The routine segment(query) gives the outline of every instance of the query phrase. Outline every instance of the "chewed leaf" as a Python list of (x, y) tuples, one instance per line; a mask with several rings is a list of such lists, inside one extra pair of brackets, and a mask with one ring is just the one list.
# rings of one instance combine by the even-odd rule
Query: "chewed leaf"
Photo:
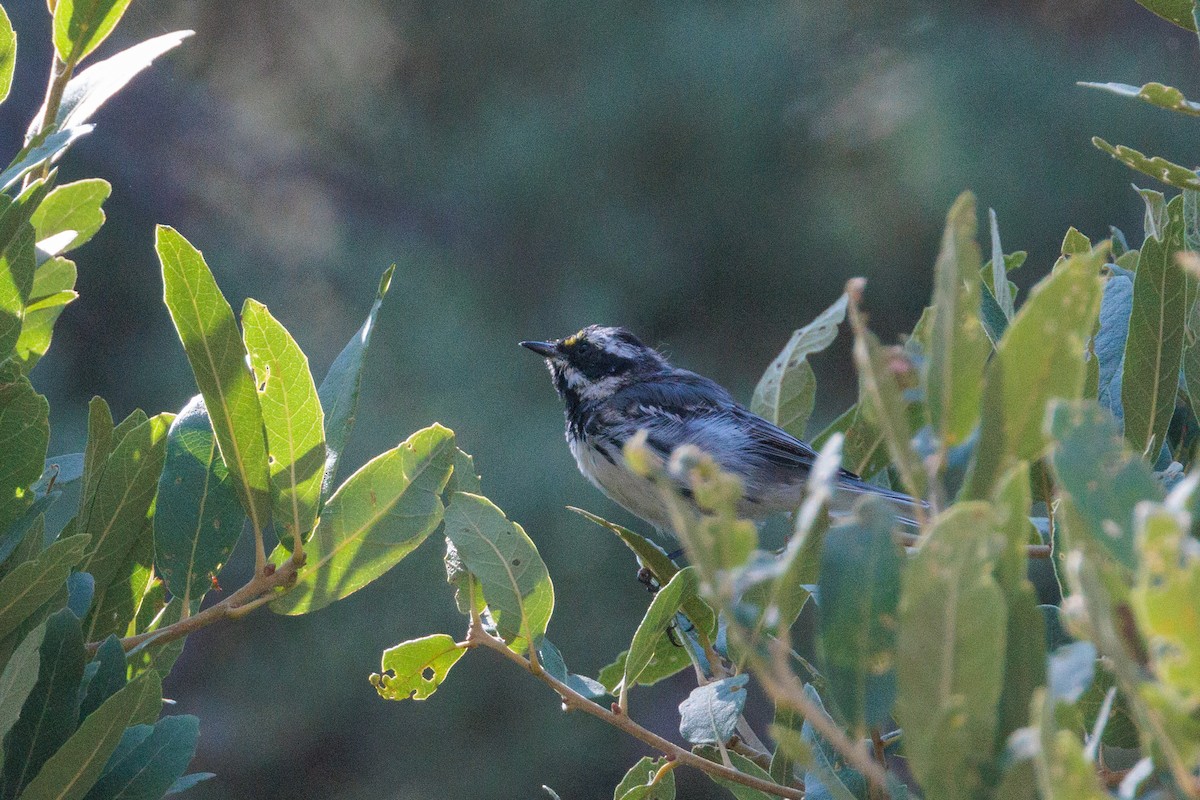
[(1098, 148), (1108, 153), (1115, 159), (1135, 170), (1151, 176), (1164, 183), (1183, 189), (1200, 189), (1200, 176), (1194, 171), (1157, 156), (1149, 157), (1138, 151), (1123, 145), (1112, 145), (1099, 137), (1093, 137), (1092, 142)]
[(371, 674), (370, 680), (382, 698), (393, 700), (415, 699), (420, 700), (428, 698), (445, 679), (450, 669), (466, 651), (447, 634), (435, 634), (405, 642), (384, 651), (382, 658), (382, 674)]
[(1195, 116), (1200, 116), (1200, 104), (1187, 100), (1180, 90), (1155, 82), (1146, 83), (1140, 87), (1119, 83), (1079, 82), (1080, 86), (1098, 89), (1122, 96), (1139, 99), (1156, 106)]

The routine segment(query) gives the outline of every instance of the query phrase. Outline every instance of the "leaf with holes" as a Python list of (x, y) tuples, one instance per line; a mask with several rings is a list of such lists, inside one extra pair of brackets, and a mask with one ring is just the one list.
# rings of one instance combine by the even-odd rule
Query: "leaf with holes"
[(1135, 170), (1155, 178), (1162, 182), (1180, 189), (1200, 189), (1200, 176), (1194, 171), (1156, 156), (1149, 157), (1134, 149), (1123, 145), (1112, 145), (1099, 137), (1093, 137), (1092, 142), (1096, 147), (1108, 153), (1116, 160)]
[(369, 678), (382, 698), (393, 700), (427, 699), (445, 679), (449, 671), (467, 650), (456, 643), (452, 637), (444, 634), (436, 634), (401, 643), (384, 651), (382, 657), (381, 674), (372, 674)]
[(520, 525), (509, 520), (499, 508), (482, 496), (459, 492), (453, 495), (445, 515), (446, 537), (453, 543), (467, 568), (478, 579), (499, 633), (514, 651), (525, 652), (530, 642), (537, 642), (545, 633), (554, 606), (554, 589), (546, 567), (536, 547)]
[[(349, 595), (379, 577), (420, 545), (442, 523), (444, 508), (440, 497), (451, 473), (455, 438), (452, 431), (436, 424), (411, 435), (407, 441), (373, 459), (346, 480), (326, 504), (306, 550), (307, 559), (293, 587), (270, 604), (277, 613), (293, 615), (309, 613)], [(287, 555), (278, 547), (271, 560), (279, 564)]]

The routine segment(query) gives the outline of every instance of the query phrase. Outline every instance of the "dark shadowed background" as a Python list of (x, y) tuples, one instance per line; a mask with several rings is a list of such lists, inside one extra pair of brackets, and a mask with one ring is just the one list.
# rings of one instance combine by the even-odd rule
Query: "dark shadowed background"
[[(849, 276), (866, 275), (872, 323), (887, 340), (912, 327), (927, 296), (944, 210), (965, 187), (998, 212), (1005, 248), (1031, 252), (1016, 280), (1024, 289), (1047, 271), (1069, 224), (1102, 239), (1112, 223), (1140, 234), (1140, 205), (1127, 171), (1088, 144), (1091, 134), (1190, 164), (1188, 120), (1075, 87), (1075, 80), (1167, 81), (1195, 94), (1196, 40), (1126, 0), (679, 2), (287, 0), (137, 0), (102, 55), (172, 29), (198, 32), (108, 105), (62, 167), (65, 179), (96, 175), (114, 183), (106, 228), (78, 255), (80, 299), (62, 315), (51, 352), (32, 377), (51, 400), (54, 454), (82, 449), (88, 398), (102, 394), (116, 412), (178, 410), (196, 389), (163, 305), (152, 226), (170, 223), (202, 248), (236, 310), (247, 294), (266, 302), (308, 352), (318, 381), (368, 309), (380, 271), (399, 264), (371, 351), (365, 395), (348, 460), (353, 467), (435, 419), (453, 428), (483, 474), (485, 491), (531, 534), (551, 569), (559, 602), (551, 633), (573, 670), (594, 674), (625, 646), (647, 603), (631, 557), (614, 538), (562, 508), (573, 503), (631, 522), (578, 476), (561, 435), (561, 412), (542, 365), (516, 341), (565, 335), (590, 322), (622, 323), (747, 400), (761, 370), (791, 333), (835, 299)], [(590, 718), (563, 715), (545, 688), (484, 652), (469, 655), (428, 702), (385, 703), (367, 682), (383, 648), (420, 634), (461, 631), (434, 538), (389, 574), (352, 598), (308, 617), (280, 618), (264, 612), (194, 634), (166, 688), (178, 711), (201, 715), (201, 747), (193, 768), (219, 773), (191, 798), (538, 798), (545, 783), (567, 800), (605, 797), (643, 748)], [(21, 47), (13, 96), (0, 113), (0, 146), (14, 153), (44, 90), (49, 22), (41, 0), (9, 0)], [(855, 389), (845, 341), (816, 360), (820, 384), (814, 432), (849, 403)], [(670, 736), (686, 677), (632, 694), (632, 711)], [(702, 776), (679, 771), (682, 798), (725, 797)], [(245, 577), (244, 549), (221, 581), (230, 588)]]

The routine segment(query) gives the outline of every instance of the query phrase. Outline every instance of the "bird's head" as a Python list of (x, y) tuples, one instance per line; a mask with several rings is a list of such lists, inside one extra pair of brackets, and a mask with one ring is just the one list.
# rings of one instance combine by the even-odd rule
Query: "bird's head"
[(592, 325), (566, 338), (553, 341), (525, 341), (520, 344), (545, 358), (558, 393), (567, 401), (592, 401), (601, 400), (639, 375), (657, 372), (668, 367), (666, 360), (655, 350), (645, 345), (626, 328)]

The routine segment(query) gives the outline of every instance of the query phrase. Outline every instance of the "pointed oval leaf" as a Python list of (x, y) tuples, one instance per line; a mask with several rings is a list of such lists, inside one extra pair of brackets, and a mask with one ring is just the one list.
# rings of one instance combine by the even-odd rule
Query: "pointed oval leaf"
[(16, 723), (23, 706), (36, 683), (40, 673), (40, 660), (39, 649), (46, 633), (46, 627), (44, 622), (23, 638), (0, 674), (0, 741)]
[(0, 639), (16, 629), (32, 613), (61, 589), (72, 569), (83, 558), (90, 537), (82, 534), (56, 541), (35, 559), (19, 565), (0, 582)]
[(371, 681), (382, 698), (393, 700), (427, 699), (445, 679), (450, 669), (465, 654), (466, 649), (458, 645), (452, 637), (444, 634), (436, 634), (401, 643), (384, 651), (381, 664), (381, 674), (371, 675)]
[(1182, 197), (1176, 197), (1167, 206), (1167, 219), (1161, 237), (1150, 237), (1144, 242), (1133, 284), (1132, 308), (1124, 355), (1121, 383), (1121, 400), (1124, 414), (1125, 434), (1132, 447), (1154, 461), (1161, 447), (1175, 404), (1184, 339), (1184, 321), (1188, 311), (1186, 299), (1187, 277), (1175, 258), (1184, 247), (1184, 229), (1182, 213)]
[(117, 747), (127, 727), (136, 724), (144, 724), (157, 718), (162, 704), (161, 679), (156, 671), (150, 670), (131, 682), (107, 700), (81, 723), (78, 729), (45, 764), (21, 796), (25, 800), (80, 800), (100, 777), (110, 757)]
[(17, 37), (7, 13), (0, 6), (0, 104), (7, 98), (11, 87), (15, 66), (15, 60), (17, 48)]
[(236, 495), (228, 468), (221, 458), (202, 396), (196, 395), (181, 411), (168, 430), (164, 463), (159, 481), (154, 520), (155, 565), (172, 595), (182, 597), (189, 606), (197, 605), (211, 586), (211, 580), (224, 564), (240, 535), (245, 515)]
[[(967, 192), (959, 197), (949, 212), (940, 251), (935, 268), (934, 313), (928, 360), (924, 372), (926, 404), (930, 422), (944, 449), (961, 444), (970, 434), (978, 418), (982, 385), (979, 379), (992, 348), (980, 321), (981, 254), (976, 240), (976, 209), (974, 196)], [(1007, 288), (1007, 277), (1002, 280)]]
[(1194, 6), (1192, 0), (1137, 0), (1137, 2), (1155, 14), (1171, 22), (1180, 27), (1193, 32), (1197, 30), (1193, 12)]
[(96, 581), (97, 592), (101, 592), (112, 583), (145, 526), (148, 514), (154, 499), (165, 455), (167, 434), (173, 415), (164, 413), (148, 419), (129, 432), (108, 458), (90, 503), (80, 514), (77, 530), (92, 536), (87, 555), (80, 568), (92, 574)]
[(373, 459), (351, 476), (328, 501), (306, 550), (307, 559), (294, 586), (270, 604), (277, 613), (296, 615), (315, 611), (354, 592), (376, 579), (420, 545), (441, 523), (444, 510), (440, 496), (451, 473), (455, 440), (452, 431), (436, 424), (411, 435), (407, 441)]
[(545, 565), (536, 547), (520, 525), (509, 520), (499, 508), (482, 496), (459, 492), (453, 494), (445, 516), (447, 538), (454, 544), (468, 570), (478, 578), (499, 633), (514, 651), (523, 652), (531, 642), (537, 642), (545, 633), (554, 606), (554, 589)]
[(102, 776), (85, 796), (85, 800), (159, 800), (183, 774), (194, 755), (199, 733), (199, 719), (191, 715), (168, 716), (157, 721), (147, 735), (138, 737), (135, 745), (130, 734), (138, 728), (126, 730), (117, 749), (111, 756)]
[(26, 509), (32, 501), (32, 493), (27, 490), (39, 477), (45, 459), (49, 436), (49, 407), (46, 398), (35, 391), (28, 379), (12, 370), (0, 370), (0, 409), (5, 410), (0, 416), (0, 441), (4, 441), (4, 454), (0, 461), (0, 530), (5, 531)]
[(325, 464), (324, 416), (306, 356), (288, 332), (261, 303), (247, 299), (242, 314), (245, 344), (255, 373), (266, 432), (272, 495), (272, 512), (276, 533), (286, 546), (309, 532), (315, 524)]
[(59, 57), (65, 63), (75, 65), (102, 43), (112, 31), (130, 4), (131, 0), (58, 0), (54, 8), (53, 41)]
[(72, 230), (75, 235), (66, 245), (58, 249), (58, 253), (67, 252), (84, 244), (101, 228), (106, 218), (101, 206), (111, 193), (111, 185), (105, 180), (92, 178), (58, 186), (49, 193), (34, 213), (31, 220), (36, 232), (36, 241), (41, 242), (52, 236)]
[(832, 343), (836, 336), (838, 327), (845, 319), (848, 297), (843, 294), (837, 301), (806, 326), (795, 331), (784, 348), (763, 374), (753, 394), (750, 409), (798, 438), (803, 438), (815, 401), (815, 377), (807, 359), (809, 355), (822, 351)]
[(890, 717), (896, 692), (896, 612), (900, 591), (900, 556), (891, 536), (895, 511), (879, 498), (868, 498), (857, 506), (853, 520), (830, 529), (824, 538), (819, 581), (820, 640), (829, 695), (851, 733), (863, 739), (871, 728), (883, 726)]
[(162, 265), (165, 301), (183, 345), (208, 411), (221, 453), (234, 479), (234, 486), (256, 532), (264, 530), (270, 519), (270, 489), (267, 448), (262, 416), (253, 376), (247, 363), (247, 355), (230, 306), (218, 286), (201, 253), (173, 229), (161, 225), (157, 230), (157, 250)]
[(899, 610), (897, 721), (904, 727), (904, 750), (915, 774), (930, 797), (974, 798), (983, 784), (982, 770), (991, 763), (997, 722), (997, 706), (1002, 691), (1006, 625), (1004, 596), (993, 576), (996, 541), (991, 505), (983, 502), (958, 503), (935, 520), (932, 531), (907, 570)]
[(396, 265), (392, 265), (383, 273), (377, 291), (376, 298), (364, 323), (339, 354), (317, 390), (324, 415), (327, 452), (322, 493), (323, 498), (329, 496), (334, 489), (338, 463), (354, 424), (367, 352), (380, 308), (389, 288)]
[(626, 660), (623, 685), (627, 689), (636, 685), (641, 674), (648, 665), (661, 638), (665, 636), (668, 628), (685, 600), (698, 596), (699, 583), (694, 567), (687, 567), (674, 575), (669, 582), (657, 591), (632, 639)]

